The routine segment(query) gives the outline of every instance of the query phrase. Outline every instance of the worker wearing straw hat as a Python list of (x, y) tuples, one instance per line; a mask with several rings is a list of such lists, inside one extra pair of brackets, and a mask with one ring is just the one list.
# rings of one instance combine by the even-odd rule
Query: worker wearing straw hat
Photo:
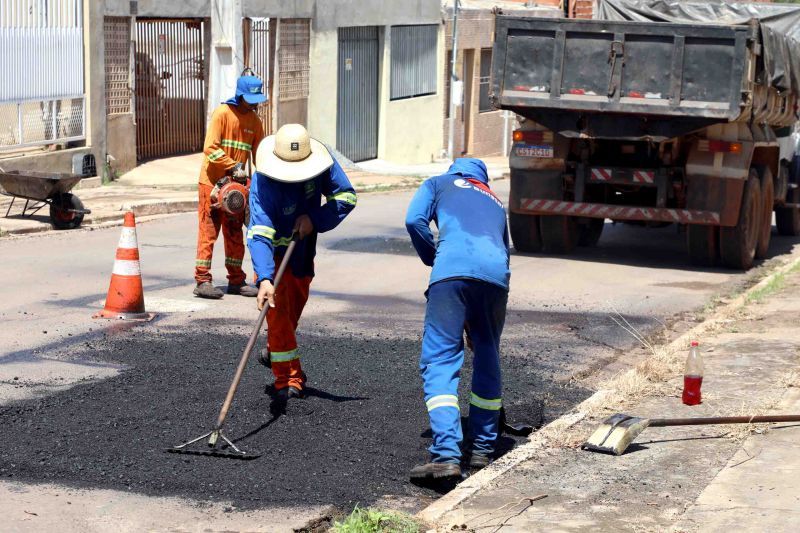
[[(306, 380), (301, 364), (295, 331), (308, 297), (314, 270), (317, 234), (334, 229), (356, 205), (356, 194), (345, 173), (323, 144), (309, 136), (305, 128), (298, 124), (287, 124), (261, 142), (256, 155), (256, 171), (252, 179), (250, 193), (250, 207), (251, 219), (247, 234), (247, 242), (252, 258), (258, 287), (257, 304), (260, 310), (265, 304), (270, 306), (267, 316), (268, 329), (267, 358), (265, 363), (271, 366), (275, 378), (274, 389), (281, 401), (301, 396)], [(279, 287), (274, 287), (275, 264), (279, 263), (294, 234), (299, 239)]]

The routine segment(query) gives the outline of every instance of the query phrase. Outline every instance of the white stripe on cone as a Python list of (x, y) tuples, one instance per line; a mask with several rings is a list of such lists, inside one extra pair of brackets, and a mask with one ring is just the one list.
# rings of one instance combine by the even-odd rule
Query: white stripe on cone
[(131, 227), (123, 227), (122, 230), (118, 246), (118, 248), (127, 249), (134, 249), (138, 248), (138, 244), (136, 232), (136, 229)]
[(114, 264), (113, 273), (114, 275), (129, 276), (141, 276), (140, 263), (138, 260), (125, 260), (117, 259)]

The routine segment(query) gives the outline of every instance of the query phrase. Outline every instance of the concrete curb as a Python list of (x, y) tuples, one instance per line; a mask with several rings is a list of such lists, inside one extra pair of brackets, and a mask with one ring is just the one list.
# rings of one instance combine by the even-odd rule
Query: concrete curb
[[(435, 524), (447, 513), (453, 510), (467, 499), (510, 470), (545, 448), (548, 434), (570, 428), (588, 416), (583, 406), (596, 402), (605, 396), (611, 395), (614, 391), (601, 389), (567, 413), (542, 428), (530, 438), (528, 442), (506, 454), (488, 467), (471, 476), (451, 491), (418, 513), (417, 518), (429, 524)], [(791, 255), (786, 263), (775, 267), (757, 283), (715, 311), (714, 315), (680, 335), (666, 345), (667, 349), (685, 349), (690, 342), (721, 323), (748, 303), (748, 297), (766, 286), (775, 278), (788, 272), (800, 264), (800, 251)]]
[(198, 202), (197, 198), (192, 200), (155, 200), (123, 204), (120, 209), (121, 213), (132, 211), (136, 217), (145, 216), (189, 212), (197, 210)]
[[(127, 211), (133, 211), (136, 217), (176, 214), (196, 211), (198, 203), (196, 199), (189, 200), (185, 199), (176, 199), (174, 200), (151, 200), (126, 203), (121, 206), (118, 214), (98, 215), (94, 216), (88, 215), (82, 227), (87, 228), (96, 227), (100, 224), (107, 228), (116, 224), (105, 224), (110, 221), (118, 220), (117, 226), (123, 224), (123, 214)], [(356, 193), (363, 194), (377, 192), (385, 192), (397, 190), (406, 190), (417, 187), (423, 179), (415, 180), (408, 179), (401, 182), (356, 186)], [(0, 228), (0, 236), (23, 235), (62, 230), (55, 230), (49, 223), (43, 223), (33, 227), (10, 229)]]

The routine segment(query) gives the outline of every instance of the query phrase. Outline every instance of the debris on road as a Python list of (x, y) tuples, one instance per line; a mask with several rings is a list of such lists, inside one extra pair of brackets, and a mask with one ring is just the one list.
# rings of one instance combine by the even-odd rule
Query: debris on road
[[(220, 355), (241, 350), (246, 339), (237, 331), (160, 326), (152, 328), (127, 330), (92, 343), (91, 349), (79, 344), (63, 348), (63, 354), (126, 365), (126, 369), (113, 378), (80, 384), (47, 397), (0, 406), (0, 424), (13, 436), (0, 451), (0, 479), (28, 482), (52, 482), (83, 488), (107, 488), (153, 495), (183, 496), (202, 501), (223, 501), (240, 508), (260, 508), (303, 501), (309, 505), (322, 503), (350, 509), (356, 504), (370, 505), (386, 495), (426, 502), (436, 495), (408, 484), (407, 472), (427, 446), (430, 438), (422, 435), (428, 426), (421, 396), (408, 393), (408, 384), (417, 381), (419, 345), (416, 340), (345, 335), (322, 331), (317, 335), (301, 334), (304, 354), (313, 378), (304, 400), (295, 400), (307, 408), (305, 416), (275, 416), (270, 411), (270, 398), (263, 393), (268, 374), (257, 365), (244, 375), (234, 406), (237, 414), (227, 425), (232, 441), (264, 452), (257, 461), (231, 462), (196, 456), (177, 457), (163, 453), (163, 444), (202, 430), (210, 413), (219, 408), (218, 380), (231, 376), (231, 358)], [(541, 408), (540, 397), (548, 398), (548, 418), (559, 415), (587, 396), (583, 389), (553, 383), (517, 349), (509, 345), (503, 360), (509, 416), (533, 420)], [(500, 442), (504, 452), (515, 446), (516, 440), (506, 436)], [(471, 370), (465, 366), (463, 380), (469, 384)]]

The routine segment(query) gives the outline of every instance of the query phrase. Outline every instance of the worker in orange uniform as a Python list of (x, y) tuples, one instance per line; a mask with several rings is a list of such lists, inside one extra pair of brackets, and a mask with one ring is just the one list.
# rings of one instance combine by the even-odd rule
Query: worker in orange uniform
[(219, 188), (214, 186), (227, 176), (244, 184), (248, 181), (244, 166), (251, 154), (255, 154), (264, 135), (262, 124), (255, 111), (259, 104), (266, 101), (261, 80), (254, 76), (243, 76), (238, 79), (235, 96), (224, 102), (213, 113), (207, 132), (204, 145), (204, 159), (199, 180), (199, 201), (198, 210), (199, 226), (195, 273), (196, 285), (194, 295), (204, 298), (217, 299), (222, 298), (224, 293), (213, 285), (210, 271), (214, 246), (221, 229), (224, 238), (225, 264), (228, 274), (227, 293), (255, 297), (258, 292), (256, 288), (246, 284), (242, 264), (245, 251), (243, 229), (245, 214), (231, 215), (214, 206)]
[[(322, 143), (309, 137), (305, 128), (298, 124), (287, 124), (262, 142), (256, 156), (256, 172), (253, 177), (250, 192), (250, 224), (247, 238), (259, 289), (257, 300), (258, 308), (268, 305), (268, 358), (262, 362), (271, 366), (275, 379), (274, 386), (278, 400), (284, 402), (293, 397), (301, 397), (306, 378), (301, 366), (295, 331), (309, 295), (309, 289), (314, 273), (317, 234), (334, 229), (356, 205), (356, 194), (344, 171)], [(273, 286), (276, 269), (294, 235), (299, 239), (278, 288)]]

